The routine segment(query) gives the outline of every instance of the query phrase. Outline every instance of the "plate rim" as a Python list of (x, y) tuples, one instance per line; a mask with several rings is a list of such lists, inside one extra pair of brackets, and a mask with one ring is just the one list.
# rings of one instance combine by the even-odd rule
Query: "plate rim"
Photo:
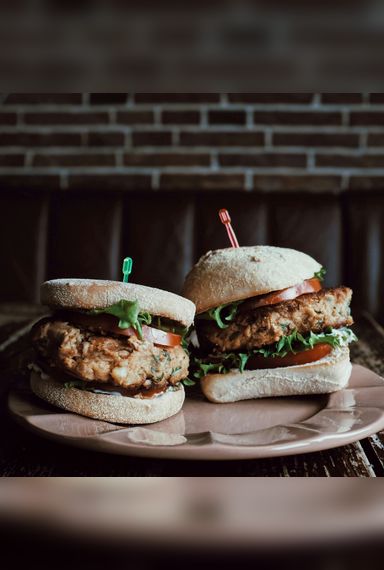
[[(198, 433), (188, 434), (186, 442), (176, 445), (154, 445), (130, 441), (122, 442), (108, 442), (108, 436), (114, 432), (120, 432), (135, 428), (130, 426), (123, 426), (111, 423), (111, 430), (88, 436), (75, 436), (56, 433), (38, 426), (29, 421), (27, 417), (15, 410), (12, 402), (15, 398), (19, 400), (23, 397), (22, 390), (12, 387), (8, 396), (8, 409), (13, 418), (21, 425), (30, 431), (49, 440), (83, 449), (112, 454), (144, 458), (202, 461), (213, 461), (261, 459), (289, 456), (328, 450), (353, 443), (376, 433), (384, 428), (384, 378), (375, 372), (359, 364), (353, 364), (353, 368), (366, 370), (377, 379), (383, 381), (382, 385), (347, 387), (337, 392), (328, 395), (326, 405), (308, 418), (296, 423), (279, 424), (264, 429), (268, 430), (280, 427), (299, 426), (334, 408), (329, 405), (332, 395), (349, 390), (364, 391), (374, 388), (383, 389), (383, 401), (381, 406), (367, 406), (359, 405), (353, 408), (366, 412), (374, 413), (376, 417), (361, 427), (357, 426), (346, 432), (329, 432), (325, 434), (317, 431), (314, 436), (296, 441), (276, 442), (268, 444), (261, 444), (236, 445), (215, 441), (211, 436), (216, 432), (206, 431)], [(207, 438), (207, 444), (194, 444), (187, 441), (192, 437)], [(73, 414), (63, 410), (56, 414)], [(346, 408), (345, 413), (351, 413)], [(145, 429), (146, 425), (138, 427)]]

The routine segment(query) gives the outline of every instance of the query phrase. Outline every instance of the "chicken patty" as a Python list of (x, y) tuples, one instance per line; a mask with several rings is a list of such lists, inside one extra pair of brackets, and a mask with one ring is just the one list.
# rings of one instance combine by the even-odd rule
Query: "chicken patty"
[(38, 353), (49, 365), (75, 376), (83, 381), (107, 383), (126, 388), (138, 388), (165, 387), (169, 384), (174, 385), (187, 376), (189, 360), (187, 355), (181, 346), (170, 348), (160, 348), (145, 340), (140, 340), (134, 335), (129, 337), (107, 336), (95, 333), (63, 321), (45, 319), (34, 326), (32, 333), (32, 341)]
[(295, 330), (302, 334), (312, 331), (316, 333), (322, 332), (328, 327), (337, 328), (353, 324), (349, 306), (353, 291), (345, 286), (332, 289), (322, 289), (315, 293), (304, 294), (292, 300), (283, 302), (273, 305), (256, 308), (253, 307), (257, 298), (250, 299), (241, 304), (234, 319), (226, 329), (219, 329), (214, 321), (196, 320), (197, 332), (201, 346), (205, 348), (216, 348), (224, 352), (256, 348), (271, 344), (290, 334)]

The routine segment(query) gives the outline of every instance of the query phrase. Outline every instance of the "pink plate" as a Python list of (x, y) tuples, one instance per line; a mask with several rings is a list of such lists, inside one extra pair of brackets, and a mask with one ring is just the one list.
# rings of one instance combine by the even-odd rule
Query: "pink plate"
[(84, 448), (111, 453), (135, 456), (179, 459), (212, 460), (246, 459), (272, 457), (319, 451), (344, 445), (359, 440), (384, 429), (384, 379), (373, 372), (359, 365), (354, 365), (348, 388), (329, 395), (304, 397), (271, 398), (227, 404), (211, 404), (196, 390), (191, 391), (182, 410), (176, 416), (155, 424), (129, 427), (86, 418), (69, 412), (64, 412), (52, 407), (35, 397), (27, 386), (15, 387), (10, 394), (8, 403), (10, 411), (21, 424), (47, 438)]

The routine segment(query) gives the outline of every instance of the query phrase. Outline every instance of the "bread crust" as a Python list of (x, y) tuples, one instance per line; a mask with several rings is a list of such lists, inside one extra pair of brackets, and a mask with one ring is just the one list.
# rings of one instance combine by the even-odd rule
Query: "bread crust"
[(249, 399), (286, 396), (322, 394), (332, 393), (341, 389), (347, 385), (352, 369), (349, 356), (349, 350), (346, 346), (333, 350), (329, 355), (318, 361), (302, 365), (262, 370), (247, 370), (242, 373), (235, 371), (224, 374), (210, 374), (201, 379), (201, 389), (209, 401), (216, 403), (226, 403)]
[(190, 271), (186, 278), (182, 294), (196, 304), (196, 313), (201, 313), (214, 307), (293, 286), (311, 277), (321, 269), (321, 265), (307, 254), (292, 249), (267, 246), (253, 246), (251, 247), (229, 248), (207, 252)]
[(65, 410), (88, 417), (113, 423), (130, 424), (149, 424), (164, 420), (174, 415), (180, 411), (183, 405), (185, 397), (184, 387), (180, 384), (180, 389), (173, 391), (169, 390), (159, 396), (149, 399), (142, 399), (130, 397), (99, 394), (75, 388), (68, 388), (62, 383), (50, 376), (32, 370), (30, 380), (31, 388), (35, 395), (53, 405)]
[(159, 289), (131, 283), (103, 280), (66, 278), (47, 281), (41, 285), (41, 303), (53, 308), (76, 309), (91, 309), (108, 307), (121, 300), (138, 301), (141, 310), (157, 316), (165, 317), (176, 321), (188, 327), (192, 324), (195, 312), (195, 305), (190, 300), (170, 292)]

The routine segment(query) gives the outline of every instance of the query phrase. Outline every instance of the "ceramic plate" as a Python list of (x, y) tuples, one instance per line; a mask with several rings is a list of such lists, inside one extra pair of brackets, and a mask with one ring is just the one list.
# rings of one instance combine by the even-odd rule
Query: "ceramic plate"
[(90, 419), (54, 408), (35, 397), (26, 385), (15, 387), (9, 397), (9, 408), (18, 421), (30, 429), (50, 439), (84, 448), (111, 453), (146, 457), (205, 460), (221, 460), (275, 457), (324, 450), (353, 442), (384, 429), (384, 379), (360, 365), (354, 365), (348, 388), (326, 396), (271, 398), (227, 404), (211, 404), (196, 390), (187, 398), (182, 411), (173, 417), (153, 425), (128, 427)]

